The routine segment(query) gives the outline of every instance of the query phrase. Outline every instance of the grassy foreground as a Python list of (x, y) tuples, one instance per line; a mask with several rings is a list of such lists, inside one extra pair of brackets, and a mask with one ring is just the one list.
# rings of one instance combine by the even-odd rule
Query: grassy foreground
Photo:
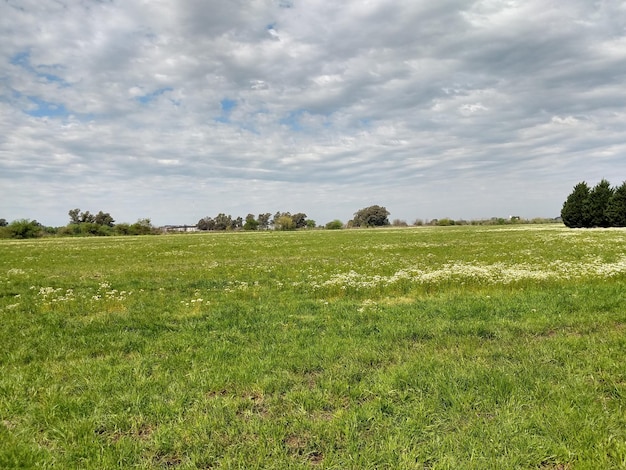
[(600, 469), (626, 468), (626, 230), (575, 231), (555, 226), (513, 226), (509, 227), (453, 227), (375, 230), (202, 234), (142, 237), (0, 241), (0, 468), (257, 468), (412, 469), (475, 468)]

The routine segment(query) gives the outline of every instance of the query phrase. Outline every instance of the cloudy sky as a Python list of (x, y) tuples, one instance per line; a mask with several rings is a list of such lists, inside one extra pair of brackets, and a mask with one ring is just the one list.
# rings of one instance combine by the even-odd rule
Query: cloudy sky
[(150, 217), (155, 225), (192, 223), (221, 211), (234, 216), (281, 211), (304, 212), (321, 224), (336, 218), (347, 221), (357, 209), (374, 204), (386, 206), (392, 219), (485, 218), (494, 216), (555, 217), (576, 182), (585, 180), (592, 186), (605, 177), (615, 186), (626, 179), (626, 3), (617, 0), (0, 0), (0, 219), (30, 218), (48, 225), (66, 225), (70, 208), (108, 212), (120, 223)]

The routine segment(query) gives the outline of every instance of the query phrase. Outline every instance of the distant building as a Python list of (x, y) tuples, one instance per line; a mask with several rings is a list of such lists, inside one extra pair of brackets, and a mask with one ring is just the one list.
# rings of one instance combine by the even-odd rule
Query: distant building
[(199, 230), (198, 229), (196, 225), (166, 225), (161, 227), (161, 229), (165, 232), (196, 232)]

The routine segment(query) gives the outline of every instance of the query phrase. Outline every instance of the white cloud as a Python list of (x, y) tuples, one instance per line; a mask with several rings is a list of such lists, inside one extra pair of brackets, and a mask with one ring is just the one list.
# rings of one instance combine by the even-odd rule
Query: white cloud
[(32, 217), (49, 224), (64, 224), (70, 207), (109, 211), (119, 221), (150, 217), (157, 223), (189, 223), (221, 211), (243, 216), (249, 212), (302, 211), (322, 222), (351, 216), (354, 211), (371, 203), (386, 205), (394, 218), (485, 217), (514, 213), (526, 216), (555, 216), (574, 183), (609, 178), (616, 185), (626, 178), (624, 132), (626, 11), (619, 3), (576, 0), (557, 2), (498, 0), (388, 1), (203, 1), (45, 2), (8, 0), (0, 4), (0, 217), (6, 218)]

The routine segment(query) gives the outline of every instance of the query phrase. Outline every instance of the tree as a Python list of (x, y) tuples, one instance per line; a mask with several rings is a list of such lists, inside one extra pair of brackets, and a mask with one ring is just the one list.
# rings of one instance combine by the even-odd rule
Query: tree
[(134, 235), (144, 235), (152, 233), (153, 227), (149, 218), (138, 219), (140, 220), (130, 226), (130, 233)]
[(567, 198), (563, 205), (561, 212), (561, 216), (564, 224), (570, 228), (580, 228), (589, 226), (588, 222), (585, 218), (585, 211), (584, 207), (589, 196), (590, 190), (586, 182), (577, 183), (572, 192)]
[(104, 226), (113, 227), (114, 223), (114, 219), (112, 217), (109, 213), (104, 213), (101, 211), (99, 211), (94, 218), (94, 223), (100, 225)]
[(287, 216), (291, 217), (291, 215), (289, 212), (285, 212), (281, 213), (280, 211), (277, 211), (273, 216), (270, 222), (271, 225), (276, 229), (277, 229), (278, 222), (279, 218), (283, 216)]
[(238, 216), (237, 218), (233, 219), (232, 219), (231, 223), (230, 228), (234, 230), (238, 230), (242, 228), (243, 226), (243, 221), (242, 217)]
[(24, 239), (40, 237), (43, 233), (43, 226), (35, 220), (22, 219), (11, 222), (7, 227), (7, 230), (10, 238), (20, 239)]
[(9, 224), (8, 223), (5, 218), (0, 218), (0, 227), (5, 227)]
[(69, 211), (68, 214), (70, 217), (70, 224), (79, 224), (80, 222), (80, 208), (76, 208)]
[(80, 214), (80, 223), (95, 223), (95, 216), (90, 213), (89, 211), (85, 211)]
[(291, 216), (293, 222), (296, 229), (301, 228), (303, 228), (307, 226), (307, 215), (303, 213), (297, 213)]
[(232, 218), (229, 214), (228, 216), (223, 213), (220, 213), (215, 217), (214, 222), (215, 220), (215, 225), (214, 230), (226, 230), (230, 228), (231, 228), (232, 222)]
[(76, 208), (69, 211), (68, 214), (70, 217), (70, 224), (76, 225), (83, 224), (96, 224), (102, 226), (114, 227), (114, 220), (110, 214), (100, 211), (95, 215), (91, 214), (89, 211), (81, 212), (79, 208)]
[(610, 225), (606, 212), (609, 203), (614, 191), (606, 179), (602, 179), (590, 192), (583, 204), (583, 218), (586, 223), (585, 227), (609, 227)]
[(257, 220), (259, 229), (266, 230), (269, 228), (271, 215), (270, 213), (262, 213), (258, 215)]
[(290, 230), (294, 230), (296, 227), (294, 222), (291, 216), (289, 215), (281, 215), (274, 223), (275, 229), (278, 230), (285, 231)]
[(363, 227), (369, 227), (390, 225), (388, 218), (390, 214), (385, 207), (374, 205), (359, 210), (354, 214), (354, 218), (352, 222), (352, 226)]
[(246, 217), (245, 222), (243, 226), (244, 230), (257, 230), (259, 223), (258, 221), (253, 214), (248, 214)]
[(131, 235), (131, 226), (127, 223), (119, 223), (121, 224), (116, 224), (113, 229), (113, 232), (117, 235)]
[(198, 221), (197, 226), (198, 229), (204, 231), (211, 230), (215, 230), (215, 221), (210, 217), (204, 217)]
[(626, 180), (622, 185), (615, 189), (608, 203), (605, 214), (608, 219), (611, 226), (618, 227), (626, 227)]

